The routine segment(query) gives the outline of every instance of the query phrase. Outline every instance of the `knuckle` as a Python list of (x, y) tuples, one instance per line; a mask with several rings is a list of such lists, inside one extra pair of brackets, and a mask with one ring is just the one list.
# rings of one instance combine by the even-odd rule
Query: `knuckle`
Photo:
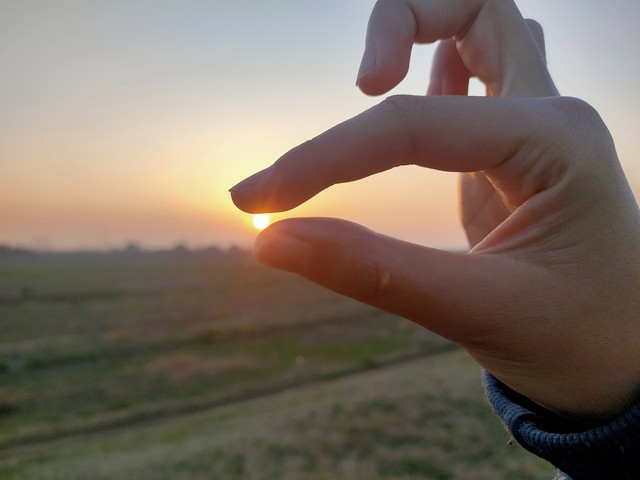
[(574, 156), (582, 156), (586, 158), (605, 157), (610, 157), (615, 150), (612, 137), (605, 123), (595, 108), (585, 101), (574, 97), (557, 97), (550, 100), (553, 106), (559, 114), (556, 121), (551, 125), (561, 137)]
[(390, 276), (380, 273), (386, 270), (383, 265), (382, 256), (379, 247), (379, 235), (363, 227), (349, 222), (332, 219), (315, 219), (314, 224), (319, 225), (324, 224), (324, 233), (322, 238), (317, 238), (311, 249), (311, 254), (302, 275), (315, 282), (338, 293), (368, 304), (377, 303), (381, 293), (388, 290)]
[(351, 296), (356, 299), (363, 302), (370, 303), (378, 296), (379, 290), (379, 265), (377, 258), (375, 246), (368, 236), (352, 240), (352, 256), (347, 261), (343, 263), (339, 273), (340, 278), (346, 283), (345, 287), (351, 290)]
[(589, 191), (590, 195), (582, 197), (585, 204), (609, 194), (603, 193), (618, 183), (620, 167), (613, 139), (606, 125), (596, 109), (584, 100), (570, 97), (558, 97), (551, 99), (553, 110), (549, 112), (552, 119), (547, 126), (548, 137), (554, 145), (554, 158), (561, 160), (555, 163), (561, 166), (555, 169), (560, 173), (557, 177), (563, 180), (557, 184), (564, 185), (566, 192)]
[(418, 153), (414, 139), (414, 126), (417, 122), (418, 108), (415, 96), (407, 95), (394, 95), (387, 98), (379, 104), (379, 108), (383, 116), (387, 118), (394, 127), (395, 132), (393, 136), (396, 142), (398, 153), (398, 157), (405, 159), (405, 163), (410, 163), (416, 159)]
[(552, 98), (551, 101), (556, 108), (568, 114), (587, 116), (598, 116), (597, 112), (590, 104), (583, 100), (575, 97), (562, 96)]
[(340, 262), (339, 268), (334, 272), (336, 285), (340, 285), (339, 290), (358, 301), (369, 304), (378, 304), (384, 297), (390, 282), (390, 275), (379, 260), (375, 239), (368, 237), (353, 241), (350, 249), (351, 255), (345, 257), (346, 261)]
[(562, 116), (561, 120), (564, 125), (576, 129), (579, 125), (582, 129), (587, 128), (594, 128), (601, 129), (606, 128), (603, 121), (597, 111), (588, 103), (581, 99), (573, 97), (554, 97), (550, 99), (551, 104)]
[(386, 98), (381, 104), (382, 107), (402, 119), (409, 117), (414, 109), (415, 100), (414, 96), (398, 94), (400, 95), (393, 95)]
[(380, 292), (379, 277), (378, 272), (379, 270), (376, 262), (367, 261), (366, 259), (355, 259), (354, 261), (344, 264), (341, 269), (340, 273), (340, 279), (345, 282), (344, 289), (348, 291), (351, 297), (362, 302), (371, 303), (375, 301), (379, 296)]

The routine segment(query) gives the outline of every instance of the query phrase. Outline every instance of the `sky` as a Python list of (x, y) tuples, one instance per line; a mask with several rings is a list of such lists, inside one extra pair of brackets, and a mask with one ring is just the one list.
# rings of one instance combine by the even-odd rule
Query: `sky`
[[(234, 208), (227, 190), (248, 175), (271, 164), (287, 150), (382, 100), (362, 95), (355, 86), (368, 18), (374, 2), (367, 0), (39, 0), (0, 0), (0, 243), (42, 249), (117, 248), (131, 242), (158, 249), (182, 243), (194, 247), (215, 244), (249, 246), (256, 234), (249, 215)], [(636, 0), (597, 1), (523, 0), (517, 2), (524, 16), (537, 19), (545, 27), (549, 68), (562, 94), (583, 98), (598, 109), (614, 135), (623, 166), (635, 192), (640, 193), (639, 125), (640, 29), (636, 28), (640, 5)], [(275, 219), (297, 216), (338, 216), (406, 240), (442, 248), (462, 248), (466, 243), (457, 219), (456, 175), (404, 166), (353, 184), (332, 187), (306, 204)], [(392, 93), (423, 94), (426, 90), (433, 45), (415, 46), (410, 73)], [(481, 93), (481, 85), (476, 84), (472, 92)]]

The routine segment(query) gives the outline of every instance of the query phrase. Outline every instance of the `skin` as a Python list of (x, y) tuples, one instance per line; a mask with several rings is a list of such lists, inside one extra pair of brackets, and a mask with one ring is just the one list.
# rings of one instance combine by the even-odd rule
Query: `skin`
[[(298, 274), (337, 292), (407, 318), (459, 344), (496, 378), (545, 408), (589, 424), (613, 418), (640, 397), (640, 213), (619, 163), (611, 136), (596, 111), (581, 100), (558, 96), (545, 64), (542, 30), (538, 24), (524, 20), (511, 0), (379, 0), (371, 15), (358, 85), (364, 93), (383, 94), (406, 76), (412, 44), (439, 41), (428, 96), (394, 96), (286, 153), (270, 167), (246, 179), (230, 191), (237, 207), (251, 213), (291, 210), (333, 184), (353, 181), (398, 165), (409, 164), (460, 173), (460, 216), (472, 249), (466, 254), (446, 252), (393, 239), (344, 220), (324, 218), (300, 218), (281, 221), (264, 230), (256, 239), (255, 254), (263, 264)], [(486, 98), (466, 97), (469, 76), (477, 76), (488, 86)]]

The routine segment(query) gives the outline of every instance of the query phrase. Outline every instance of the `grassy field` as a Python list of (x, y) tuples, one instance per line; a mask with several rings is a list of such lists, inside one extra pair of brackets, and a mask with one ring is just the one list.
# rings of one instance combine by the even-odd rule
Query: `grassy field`
[(182, 251), (147, 253), (132, 251), (107, 254), (0, 255), (0, 478), (80, 478), (361, 479), (414, 478), (428, 479), (551, 478), (551, 469), (519, 448), (506, 448), (507, 436), (483, 400), (477, 368), (456, 347), (404, 320), (326, 292), (295, 277), (261, 268), (243, 251), (223, 252), (213, 249), (197, 252)]

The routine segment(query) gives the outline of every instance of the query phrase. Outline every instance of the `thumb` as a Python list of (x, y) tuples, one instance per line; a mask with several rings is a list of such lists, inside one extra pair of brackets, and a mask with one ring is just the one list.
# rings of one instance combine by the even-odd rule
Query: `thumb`
[(328, 289), (414, 321), (442, 336), (464, 345), (471, 345), (500, 328), (496, 323), (507, 316), (499, 310), (519, 308), (514, 303), (519, 296), (513, 278), (527, 282), (527, 267), (515, 265), (502, 256), (488, 256), (448, 252), (421, 246), (378, 234), (359, 225), (342, 220), (329, 218), (297, 218), (278, 222), (262, 232), (256, 240), (255, 251), (258, 260), (269, 266), (298, 274)]

